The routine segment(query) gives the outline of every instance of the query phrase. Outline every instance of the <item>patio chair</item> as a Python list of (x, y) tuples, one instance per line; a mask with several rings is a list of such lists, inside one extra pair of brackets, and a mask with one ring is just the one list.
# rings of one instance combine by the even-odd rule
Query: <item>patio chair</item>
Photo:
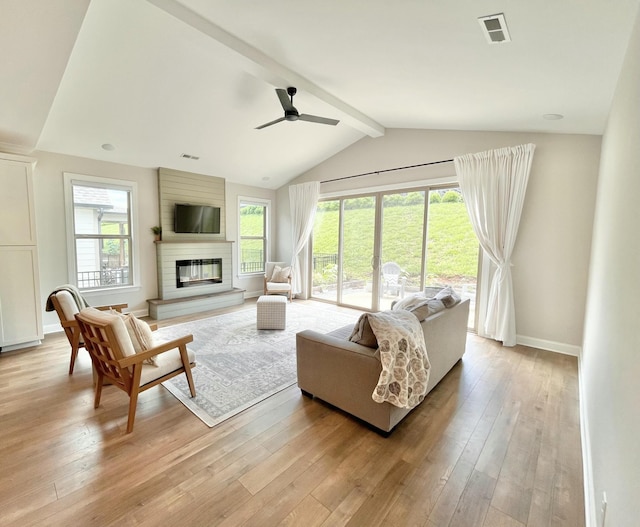
[(383, 294), (386, 293), (404, 298), (404, 290), (406, 281), (406, 277), (403, 276), (403, 272), (400, 266), (394, 262), (387, 262), (382, 267)]
[[(125, 325), (123, 316), (91, 308), (86, 308), (75, 315), (84, 339), (85, 345), (92, 359), (97, 376), (95, 391), (94, 409), (99, 407), (104, 380), (108, 379), (112, 384), (125, 392), (130, 397), (126, 433), (130, 433), (133, 429), (138, 397), (140, 393), (182, 373), (186, 376), (192, 398), (196, 393), (191, 368), (195, 367), (195, 354), (187, 349), (186, 345), (193, 340), (193, 335), (188, 335), (166, 342), (153, 342), (152, 338), (145, 339), (151, 347), (140, 347), (141, 342), (133, 342), (134, 339), (140, 339), (138, 330), (131, 332)], [(142, 324), (147, 324), (141, 321), (136, 321)], [(136, 347), (141, 350), (136, 353)]]

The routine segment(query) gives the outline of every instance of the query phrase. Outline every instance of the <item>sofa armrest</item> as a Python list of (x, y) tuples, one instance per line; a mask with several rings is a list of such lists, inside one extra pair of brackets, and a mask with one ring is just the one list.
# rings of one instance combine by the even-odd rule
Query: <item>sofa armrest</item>
[(378, 381), (381, 370), (381, 364), (376, 350), (339, 338), (309, 330), (305, 330), (296, 335), (296, 344), (298, 385), (303, 390), (344, 409), (343, 401), (365, 396), (369, 399)]

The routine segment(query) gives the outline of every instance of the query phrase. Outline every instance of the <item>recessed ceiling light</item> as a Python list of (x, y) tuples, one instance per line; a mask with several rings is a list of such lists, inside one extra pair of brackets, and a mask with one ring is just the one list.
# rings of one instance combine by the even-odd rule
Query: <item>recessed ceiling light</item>
[(544, 114), (543, 117), (546, 120), (560, 120), (564, 118), (564, 116), (560, 114), (557, 114), (551, 113), (549, 114)]
[(115, 150), (115, 146), (112, 144), (106, 143), (101, 145), (102, 149), (106, 151), (111, 151)]

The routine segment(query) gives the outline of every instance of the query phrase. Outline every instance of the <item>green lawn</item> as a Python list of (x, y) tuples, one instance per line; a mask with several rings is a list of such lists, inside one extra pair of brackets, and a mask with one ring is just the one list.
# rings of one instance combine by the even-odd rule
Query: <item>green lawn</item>
[[(429, 228), (427, 250), (427, 272), (430, 282), (465, 281), (475, 279), (477, 271), (478, 242), (469, 222), (464, 203), (443, 203), (429, 204)], [(393, 260), (403, 268), (411, 281), (419, 283), (421, 252), (423, 206), (419, 205), (385, 206), (383, 232), (383, 261)], [(372, 207), (346, 210), (344, 244), (347, 248), (344, 265), (348, 279), (366, 280), (371, 278), (371, 258), (373, 246), (372, 236), (362, 233), (373, 233), (374, 213)], [(338, 250), (338, 226), (339, 210), (322, 210), (317, 213), (313, 236), (314, 254), (336, 254)], [(262, 216), (255, 214), (243, 214), (241, 220), (244, 231), (257, 234), (262, 232)], [(333, 281), (327, 268), (325, 279)]]
[[(474, 279), (477, 272), (478, 242), (469, 222), (464, 203), (432, 203), (429, 208), (429, 228), (427, 248), (427, 273), (431, 282)], [(407, 205), (409, 206), (386, 207), (384, 211), (383, 240), (383, 261), (393, 260), (407, 272), (410, 278), (419, 281), (421, 253), (423, 205)], [(373, 229), (373, 209), (364, 208), (346, 211), (344, 246), (349, 248), (346, 252), (344, 266), (348, 273), (347, 279), (368, 279), (371, 274), (372, 237), (362, 233), (371, 233)], [(337, 253), (338, 211), (318, 211), (314, 233), (314, 253)]]

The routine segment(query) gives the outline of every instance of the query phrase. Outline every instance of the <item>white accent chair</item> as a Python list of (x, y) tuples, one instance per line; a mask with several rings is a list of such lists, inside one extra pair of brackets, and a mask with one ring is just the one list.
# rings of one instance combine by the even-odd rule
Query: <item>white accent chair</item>
[[(292, 299), (292, 286), (291, 279), (292, 281), (291, 270), (287, 263), (283, 262), (265, 262), (264, 289), (264, 295), (276, 294), (288, 296), (290, 302)], [(280, 277), (274, 277), (274, 270), (276, 266), (284, 270), (288, 268), (289, 272), (288, 276), (284, 278)]]

